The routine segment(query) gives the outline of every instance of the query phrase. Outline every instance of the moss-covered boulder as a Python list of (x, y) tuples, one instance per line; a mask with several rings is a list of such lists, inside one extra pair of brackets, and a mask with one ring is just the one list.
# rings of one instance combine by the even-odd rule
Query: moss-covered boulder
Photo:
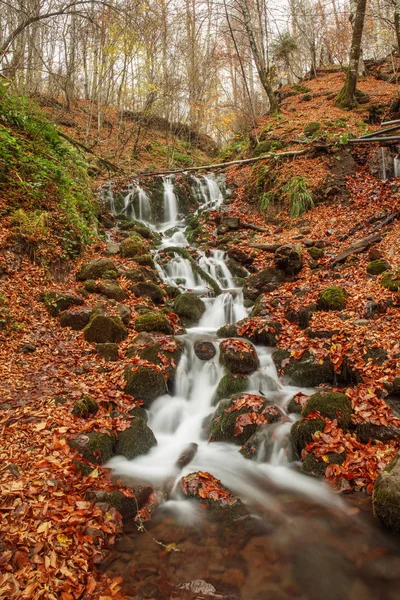
[(123, 323), (119, 317), (97, 314), (95, 313), (90, 320), (88, 324), (84, 329), (84, 336), (86, 341), (96, 343), (118, 343), (127, 337), (127, 331)]
[(84, 304), (84, 300), (80, 297), (70, 294), (57, 291), (49, 291), (41, 294), (39, 298), (45, 305), (46, 309), (50, 315), (54, 317), (59, 315), (61, 312), (66, 310), (73, 306), (80, 306)]
[(312, 454), (308, 454), (302, 465), (301, 469), (304, 474), (312, 476), (317, 478), (321, 478), (325, 477), (326, 467), (331, 464), (336, 464), (341, 465), (344, 461), (346, 457), (346, 453), (336, 453), (332, 452), (324, 455), (324, 460), (318, 459)]
[(76, 437), (68, 441), (69, 446), (79, 452), (83, 458), (90, 462), (99, 464), (103, 464), (109, 460), (113, 455), (113, 451), (115, 440), (112, 434), (97, 432), (88, 432), (90, 433), (81, 434)]
[(233, 373), (242, 373), (244, 374), (251, 373), (258, 369), (260, 363), (257, 354), (253, 345), (247, 341), (229, 338), (222, 341), (220, 345), (220, 354), (219, 359), (220, 363)]
[(107, 280), (115, 280), (119, 278), (120, 274), (119, 272), (112, 270), (108, 270), (104, 272), (102, 276), (102, 279)]
[(247, 253), (239, 248), (235, 247), (230, 247), (227, 253), (229, 257), (237, 262), (246, 266), (250, 266), (253, 262), (254, 261), (254, 257), (250, 254)]
[(101, 294), (106, 297), (121, 302), (127, 298), (127, 294), (119, 285), (116, 281), (110, 280), (105, 280), (98, 283), (96, 289), (97, 293)]
[(132, 268), (127, 270), (123, 273), (126, 278), (130, 281), (137, 283), (138, 282), (142, 282), (146, 279), (145, 278), (141, 270), (137, 268)]
[(162, 313), (151, 312), (147, 312), (143, 314), (136, 318), (134, 325), (135, 330), (138, 332), (158, 332), (168, 334), (173, 334), (173, 329), (168, 320), (166, 316)]
[(137, 264), (144, 267), (148, 267), (154, 270), (155, 266), (155, 265), (153, 257), (148, 253), (142, 253), (144, 254), (132, 256), (134, 257), (133, 258)]
[(280, 349), (273, 352), (272, 358), (278, 370), (282, 370), (284, 376), (287, 381), (295, 385), (308, 388), (317, 386), (325, 383), (329, 383), (333, 384), (335, 380), (335, 373), (333, 367), (328, 357), (321, 360), (316, 358), (313, 354), (307, 351), (298, 359), (294, 358), (289, 351)]
[(194, 294), (189, 292), (185, 292), (176, 298), (174, 302), (174, 312), (179, 316), (184, 327), (190, 327), (197, 324), (204, 313), (206, 309), (205, 303), (200, 298)]
[(332, 420), (337, 419), (339, 428), (348, 429), (351, 422), (352, 407), (350, 398), (344, 394), (336, 392), (318, 392), (309, 397), (302, 410), (302, 416), (305, 417), (311, 413), (318, 412), (323, 416)]
[(376, 480), (372, 496), (373, 509), (376, 516), (387, 528), (399, 534), (400, 532), (400, 467), (399, 454), (392, 461), (380, 474)]
[(317, 309), (317, 305), (314, 303), (307, 306), (304, 306), (297, 310), (289, 308), (285, 313), (285, 317), (289, 322), (296, 323), (302, 329), (307, 329), (310, 325), (311, 320), (313, 315)]
[(254, 394), (243, 393), (234, 395), (231, 399), (221, 401), (211, 419), (209, 442), (225, 441), (240, 445), (242, 445), (253, 435), (259, 426), (270, 423), (278, 422), (282, 417), (282, 413), (279, 407), (275, 405), (264, 397)]
[(147, 253), (148, 249), (141, 236), (133, 234), (127, 238), (122, 241), (120, 247), (120, 252), (121, 256), (126, 258), (130, 258), (143, 255)]
[[(232, 511), (236, 508), (240, 507), (244, 508), (240, 500), (229, 491), (219, 480), (209, 473), (203, 472), (194, 472), (183, 477), (180, 482), (180, 487), (181, 491), (186, 498), (196, 500), (206, 505), (210, 508), (228, 508)], [(196, 597), (191, 595), (188, 597)]]
[(82, 394), (80, 400), (75, 402), (72, 411), (73, 415), (79, 418), (87, 418), (92, 415), (94, 415), (99, 411), (99, 407), (96, 401), (90, 396), (86, 394)]
[(161, 336), (143, 332), (137, 335), (133, 340), (131, 344), (128, 348), (126, 354), (128, 358), (135, 356), (165, 369), (168, 375), (168, 380), (172, 383), (178, 365), (183, 351), (183, 345), (179, 340), (171, 336)]
[(282, 141), (277, 139), (271, 139), (269, 140), (262, 141), (257, 144), (253, 152), (255, 157), (260, 156), (265, 153), (272, 152), (276, 151), (281, 149), (284, 145)]
[(96, 350), (98, 354), (108, 362), (113, 362), (118, 361), (118, 343), (97, 343), (96, 346)]
[(131, 310), (129, 306), (122, 304), (118, 304), (116, 310), (124, 325), (128, 327), (130, 323), (131, 315)]
[(378, 275), (391, 270), (391, 266), (386, 260), (382, 259), (378, 259), (370, 262), (367, 266), (367, 273), (371, 274), (372, 275)]
[(84, 292), (91, 293), (97, 293), (97, 281), (93, 279), (88, 279), (83, 282), (83, 288)]
[(246, 278), (243, 289), (244, 298), (255, 301), (261, 293), (275, 291), (285, 279), (285, 272), (275, 267), (267, 267), (267, 268), (257, 273)]
[(393, 440), (400, 440), (400, 429), (394, 426), (390, 425), (384, 425), (376, 424), (366, 421), (365, 422), (358, 424), (356, 429), (356, 433), (358, 437), (362, 443), (367, 443), (371, 440), (378, 440), (385, 443), (389, 442)]
[(312, 259), (317, 260), (321, 259), (324, 255), (324, 249), (313, 246), (307, 249), (307, 250)]
[(123, 431), (117, 432), (117, 441), (115, 447), (115, 454), (123, 456), (130, 460), (136, 458), (137, 456), (146, 454), (158, 443), (152, 431), (143, 419), (137, 417), (132, 420), (131, 426), (127, 429)]
[(216, 333), (218, 338), (238, 337), (236, 336), (238, 336), (236, 324), (228, 324), (219, 328)]
[(274, 262), (278, 270), (282, 270), (285, 274), (289, 276), (293, 276), (299, 273), (303, 266), (302, 261), (302, 257), (301, 250), (293, 245), (288, 244), (280, 247), (275, 251), (274, 258)]
[(318, 431), (323, 431), (325, 425), (321, 419), (302, 419), (293, 424), (290, 434), (291, 434), (292, 445), (296, 456), (300, 459), (302, 450), (306, 447), (307, 444), (313, 441), (313, 435)]
[(89, 490), (85, 495), (86, 499), (94, 502), (109, 505), (119, 512), (125, 522), (133, 519), (137, 513), (139, 509), (143, 507), (145, 502), (147, 501), (152, 491), (151, 487), (143, 487), (139, 488), (136, 486), (133, 491), (134, 493), (134, 497), (125, 496), (123, 493), (115, 490), (108, 492), (104, 490)]
[(215, 405), (222, 399), (226, 399), (230, 398), (234, 394), (236, 394), (247, 391), (249, 385), (247, 376), (240, 374), (233, 374), (228, 371), (220, 380), (212, 400), (212, 404)]
[(385, 288), (391, 291), (399, 291), (400, 289), (400, 271), (397, 271), (393, 273), (389, 272), (385, 272), (382, 274), (381, 281), (381, 285)]
[(79, 308), (75, 310), (67, 310), (61, 313), (60, 318), (60, 325), (63, 327), (69, 327), (74, 330), (82, 330), (89, 322), (93, 312), (93, 309), (89, 307), (85, 307), (83, 308)]
[(235, 324), (236, 330), (235, 336), (242, 337), (256, 344), (273, 347), (277, 345), (278, 337), (282, 330), (282, 324), (277, 321), (273, 321), (267, 318), (257, 317), (258, 318), (242, 319)]
[(146, 409), (154, 400), (167, 392), (166, 380), (163, 372), (156, 367), (152, 367), (145, 365), (136, 365), (132, 368), (130, 365), (125, 369), (124, 376), (126, 383), (124, 390), (124, 392), (132, 396), (137, 400), (142, 400)]
[(151, 299), (155, 304), (160, 304), (164, 301), (165, 297), (164, 292), (159, 286), (152, 282), (148, 281), (142, 281), (144, 282), (139, 282), (130, 288), (137, 298), (147, 297)]
[(79, 281), (85, 281), (90, 279), (95, 280), (103, 276), (104, 272), (108, 271), (112, 271), (116, 272), (117, 268), (111, 259), (103, 258), (105, 259), (97, 259), (89, 262), (83, 265), (75, 278)]
[(317, 308), (323, 311), (338, 310), (340, 311), (346, 308), (348, 294), (346, 290), (340, 287), (336, 286), (330, 286), (320, 292), (319, 297), (317, 303)]

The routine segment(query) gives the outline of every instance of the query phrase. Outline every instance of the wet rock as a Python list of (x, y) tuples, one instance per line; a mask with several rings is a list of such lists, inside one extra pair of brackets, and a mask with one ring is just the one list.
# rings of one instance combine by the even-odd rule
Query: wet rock
[(378, 259), (378, 260), (371, 261), (367, 266), (367, 272), (371, 275), (377, 275), (381, 274), (386, 271), (390, 271), (391, 270), (391, 266), (386, 260), (382, 259)]
[(115, 447), (115, 454), (122, 456), (130, 460), (136, 458), (137, 456), (147, 454), (151, 449), (153, 447), (157, 445), (157, 441), (152, 431), (143, 419), (137, 417), (132, 420), (131, 426), (125, 430), (117, 432), (117, 441)]
[(130, 323), (131, 313), (131, 309), (127, 306), (123, 304), (119, 304), (117, 307), (117, 312), (123, 323), (126, 327), (128, 327)]
[(155, 304), (160, 304), (164, 301), (165, 297), (164, 292), (159, 286), (152, 282), (146, 281), (144, 282), (139, 282), (130, 288), (136, 297), (147, 297), (151, 299)]
[(110, 280), (105, 280), (96, 285), (96, 289), (97, 293), (104, 295), (108, 298), (116, 300), (121, 302), (127, 298), (127, 295), (123, 289), (119, 285), (119, 284), (114, 281)]
[(231, 491), (222, 484), (219, 480), (209, 473), (205, 472), (193, 472), (183, 477), (180, 481), (180, 489), (184, 496), (190, 499), (194, 499), (209, 506), (209, 508), (224, 508), (243, 507), (240, 499), (233, 495)]
[(296, 396), (293, 396), (287, 405), (285, 409), (288, 414), (301, 414), (302, 409), (300, 405), (296, 400)]
[(241, 265), (234, 260), (230, 258), (229, 257), (226, 261), (226, 265), (231, 273), (235, 278), (245, 278), (248, 276), (248, 272), (246, 268)]
[(213, 416), (211, 421), (209, 442), (225, 441), (230, 442), (235, 444), (242, 445), (252, 436), (260, 425), (277, 422), (282, 419), (282, 413), (279, 407), (275, 405), (264, 397), (254, 394), (243, 393), (234, 395), (231, 399), (221, 401)]
[(99, 355), (107, 361), (112, 362), (118, 361), (118, 343), (97, 343), (96, 346), (96, 350)]
[(72, 411), (73, 415), (79, 418), (87, 418), (92, 415), (94, 415), (98, 412), (99, 408), (98, 403), (90, 396), (82, 393), (80, 400), (75, 402)]
[(400, 440), (400, 429), (390, 425), (387, 426), (383, 425), (379, 425), (369, 422), (364, 422), (357, 425), (356, 432), (358, 437), (362, 443), (368, 443), (369, 440), (378, 440), (385, 443), (394, 440)]
[(220, 363), (233, 373), (240, 373), (244, 374), (251, 373), (258, 369), (260, 364), (257, 354), (253, 345), (246, 341), (229, 338), (220, 343), (220, 354), (219, 359)]
[(84, 329), (84, 336), (87, 342), (102, 343), (118, 343), (127, 337), (127, 330), (119, 317), (95, 314), (91, 318), (88, 324)]
[(61, 313), (60, 318), (60, 325), (63, 327), (69, 327), (74, 330), (82, 330), (89, 322), (94, 309), (85, 307), (74, 310), (67, 310)]
[(168, 380), (172, 383), (178, 365), (183, 351), (182, 343), (172, 336), (158, 336), (150, 333), (142, 332), (137, 335), (133, 340), (131, 344), (128, 348), (126, 354), (128, 358), (135, 356), (154, 364), (164, 368), (168, 375)]
[(176, 298), (174, 302), (174, 311), (179, 317), (184, 327), (190, 327), (197, 324), (204, 313), (206, 309), (205, 303), (200, 298), (194, 294), (189, 292), (185, 292)]
[(336, 392), (318, 392), (309, 397), (302, 410), (302, 416), (305, 417), (314, 412), (319, 412), (322, 416), (332, 420), (337, 419), (339, 428), (348, 429), (351, 423), (352, 407), (350, 398), (344, 394)]
[(230, 248), (227, 253), (229, 257), (238, 262), (246, 266), (248, 266), (252, 264), (254, 260), (253, 256), (250, 255), (238, 248)]
[(272, 457), (277, 436), (279, 434), (280, 442), (280, 448), (284, 447), (288, 455), (288, 461), (293, 460), (289, 431), (282, 434), (279, 433), (281, 429), (281, 423), (274, 423), (260, 427), (247, 441), (242, 447), (240, 452), (246, 459), (255, 460), (258, 462), (269, 462)]
[(217, 337), (220, 338), (235, 337), (239, 334), (237, 334), (237, 329), (236, 325), (232, 324), (228, 324), (221, 327), (217, 330)]
[(260, 294), (266, 292), (270, 292), (276, 290), (285, 279), (285, 273), (281, 270), (274, 267), (269, 267), (245, 279), (243, 290), (244, 298), (255, 301)]
[(313, 434), (319, 431), (323, 431), (325, 426), (323, 421), (320, 419), (302, 419), (293, 424), (290, 432), (293, 449), (297, 457), (300, 458), (302, 450), (306, 447), (307, 444), (313, 441)]
[(115, 491), (107, 492), (103, 490), (90, 490), (85, 494), (85, 498), (96, 503), (103, 503), (111, 506), (118, 511), (124, 520), (130, 520), (134, 518), (139, 508), (136, 495), (132, 497), (125, 496), (122, 492)]
[(141, 236), (133, 234), (127, 238), (122, 241), (120, 245), (120, 253), (122, 257), (129, 258), (146, 255), (148, 251), (146, 244), (143, 242), (143, 238)]
[(282, 370), (286, 379), (295, 385), (302, 387), (316, 387), (327, 382), (333, 384), (335, 380), (335, 373), (332, 365), (328, 357), (325, 358), (321, 361), (312, 354), (307, 351), (298, 359), (293, 358), (289, 351), (280, 349), (273, 352), (272, 358), (278, 370)]
[(125, 277), (129, 280), (133, 282), (141, 282), (145, 280), (145, 278), (141, 270), (139, 269), (132, 268), (130, 269), (129, 269), (123, 273)]
[(339, 310), (343, 310), (346, 308), (348, 295), (347, 291), (340, 287), (336, 286), (332, 286), (327, 288), (320, 292), (317, 304), (317, 308), (322, 311)]
[(175, 586), (170, 593), (170, 600), (241, 600), (241, 595), (239, 594), (219, 592), (213, 585), (203, 580), (198, 579), (186, 583), (180, 584)]
[(112, 434), (97, 432), (91, 432), (79, 435), (75, 438), (68, 440), (68, 443), (70, 447), (78, 451), (85, 460), (99, 464), (103, 464), (109, 460), (113, 455), (114, 438), (113, 438)]
[(325, 460), (318, 459), (312, 454), (308, 454), (302, 465), (301, 469), (304, 474), (312, 476), (317, 478), (321, 478), (325, 477), (326, 468), (330, 464), (335, 464), (342, 465), (346, 457), (346, 453), (331, 453), (333, 452), (324, 454)]
[(198, 443), (190, 443), (184, 451), (180, 455), (175, 465), (177, 469), (181, 470), (191, 462), (196, 455), (198, 450)]
[(105, 258), (106, 259), (97, 259), (89, 262), (83, 265), (77, 275), (76, 278), (78, 281), (95, 280), (102, 277), (103, 273), (106, 271), (117, 271), (116, 265), (111, 261), (113, 260)]
[(216, 354), (216, 349), (213, 343), (205, 340), (197, 340), (194, 344), (194, 353), (200, 360), (205, 361), (211, 360)]
[(243, 392), (247, 390), (249, 384), (247, 376), (239, 374), (233, 374), (229, 372), (220, 379), (212, 400), (212, 404), (215, 405), (221, 400), (230, 398), (234, 394)]
[(285, 313), (285, 318), (290, 322), (298, 324), (301, 329), (306, 329), (309, 327), (312, 317), (317, 309), (317, 305), (314, 303), (303, 307), (297, 311), (292, 309), (287, 310)]
[(366, 319), (371, 319), (375, 316), (385, 313), (387, 309), (386, 305), (383, 303), (371, 301), (366, 304), (364, 310), (363, 317)]
[(152, 401), (167, 392), (167, 388), (164, 374), (157, 368), (155, 368), (141, 365), (133, 369), (130, 365), (125, 369), (124, 376), (126, 383), (124, 390), (125, 393), (131, 395), (137, 400), (143, 400), (145, 408), (148, 408)]
[(374, 513), (384, 526), (400, 534), (400, 469), (399, 454), (394, 459), (380, 474), (375, 483), (372, 498)]
[(274, 258), (274, 262), (277, 268), (283, 271), (287, 276), (293, 276), (299, 273), (302, 268), (302, 258), (301, 253), (295, 246), (288, 244), (280, 247), (275, 251)]
[(167, 318), (163, 313), (148, 312), (141, 315), (135, 320), (134, 327), (137, 332), (158, 332), (168, 334), (173, 334), (173, 329), (169, 322)]
[(70, 294), (57, 291), (48, 291), (40, 294), (39, 299), (40, 301), (44, 302), (46, 309), (50, 315), (54, 317), (59, 315), (59, 313), (68, 309), (73, 306), (80, 306), (84, 304), (84, 300), (80, 297)]

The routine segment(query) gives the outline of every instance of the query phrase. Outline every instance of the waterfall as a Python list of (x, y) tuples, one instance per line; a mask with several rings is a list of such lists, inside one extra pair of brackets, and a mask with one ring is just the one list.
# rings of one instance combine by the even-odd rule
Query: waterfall
[(383, 181), (387, 181), (387, 171), (386, 154), (386, 150), (387, 150), (383, 145), (381, 148), (382, 169), (381, 174), (382, 172), (381, 178)]
[(137, 184), (129, 184), (127, 187), (127, 193), (124, 197), (124, 205), (122, 211), (123, 214), (133, 220), (140, 221), (147, 224), (151, 219), (151, 210), (150, 199), (144, 190)]
[(177, 197), (174, 192), (174, 186), (172, 176), (168, 176), (163, 179), (163, 184), (164, 190), (163, 194), (164, 210), (164, 223), (170, 227), (177, 223), (178, 209)]
[(222, 191), (216, 180), (214, 175), (210, 174), (207, 175), (203, 175), (199, 177), (193, 177), (196, 186), (200, 204), (200, 210), (208, 209), (206, 210), (218, 209), (223, 204), (224, 198)]

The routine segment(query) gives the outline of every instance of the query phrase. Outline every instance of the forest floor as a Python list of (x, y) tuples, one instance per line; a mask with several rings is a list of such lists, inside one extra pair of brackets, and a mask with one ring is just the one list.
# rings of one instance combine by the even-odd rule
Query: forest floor
[[(95, 568), (111, 552), (113, 542), (123, 526), (117, 511), (103, 508), (85, 498), (89, 489), (120, 490), (129, 497), (129, 489), (111, 480), (108, 470), (96, 465), (87, 476), (77, 472), (74, 462), (80, 455), (69, 447), (66, 440), (83, 431), (123, 430), (129, 422), (110, 415), (110, 402), (124, 413), (131, 400), (120, 389), (124, 350), (135, 335), (133, 327), (119, 349), (119, 360), (112, 364), (101, 359), (80, 332), (60, 327), (58, 319), (49, 315), (39, 297), (43, 291), (60, 290), (76, 295), (81, 291), (75, 275), (81, 263), (104, 256), (105, 242), (99, 240), (90, 245), (81, 259), (55, 275), (33, 261), (10, 244), (11, 221), (5, 220), (0, 224), (2, 316), (8, 330), (0, 332), (1, 462), (2, 516), (0, 546), (0, 599), (35, 598), (70, 600), (77, 598), (121, 599), (120, 579), (109, 579)], [(259, 172), (250, 167), (231, 169), (226, 176), (238, 186), (228, 213), (267, 229), (263, 232), (241, 230), (241, 249), (254, 257), (255, 264), (262, 269), (272, 262), (272, 255), (249, 244), (302, 244), (305, 239), (324, 240), (324, 254), (313, 265), (307, 249), (303, 250), (304, 267), (294, 281), (284, 283), (266, 299), (269, 312), (283, 325), (278, 344), (298, 359), (307, 350), (322, 360), (328, 353), (337, 370), (350, 355), (350, 365), (359, 371), (364, 381), (348, 389), (354, 408), (354, 426), (363, 421), (399, 428), (400, 421), (383, 397), (399, 373), (398, 358), (400, 351), (400, 311), (398, 291), (383, 289), (380, 275), (367, 274), (368, 251), (357, 254), (337, 269), (331, 269), (333, 258), (350, 245), (374, 232), (373, 217), (393, 215), (393, 220), (379, 230), (383, 237), (374, 247), (397, 273), (400, 268), (399, 235), (400, 187), (397, 179), (383, 182), (370, 173), (365, 155), (347, 174), (341, 173), (341, 198), (320, 203), (296, 221), (274, 206), (265, 214), (260, 214), (251, 189), (259, 182)], [(307, 123), (341, 120), (341, 124), (323, 126), (336, 141), (348, 131), (365, 132), (366, 106), (351, 114), (334, 108), (328, 95), (338, 92), (344, 75), (331, 72), (305, 84), (313, 97), (308, 101), (298, 94), (283, 101), (283, 117), (262, 119), (259, 131), (272, 132), (270, 137), (286, 139), (289, 148), (298, 149), (290, 140), (300, 135)], [(323, 454), (346, 447), (347, 461), (326, 474), (338, 490), (363, 489), (370, 491), (377, 475), (397, 452), (398, 441), (360, 443), (354, 433), (344, 433), (331, 423), (326, 433)], [(334, 311), (315, 313), (310, 324), (311, 330), (334, 332), (327, 345), (322, 337), (311, 337), (284, 316), (289, 307), (296, 310), (315, 301), (322, 288), (337, 284), (348, 291), (345, 321)], [(313, 189), (319, 188), (328, 176), (332, 157), (324, 154), (287, 161), (277, 168), (274, 181), (267, 181), (265, 191), (280, 187), (287, 176), (298, 175), (308, 178)], [(371, 101), (388, 106), (397, 92), (393, 84), (370, 77), (361, 82), (359, 87), (370, 95)], [(71, 407), (85, 393), (98, 401), (99, 413), (84, 422), (71, 414)], [(370, 347), (382, 350), (386, 359), (380, 364), (365, 356)], [(375, 302), (383, 311), (366, 320), (367, 304)], [(134, 316), (137, 300), (132, 295), (128, 302)], [(214, 214), (205, 226), (212, 236)], [(301, 298), (296, 293), (299, 287), (305, 291)], [(152, 160), (150, 147), (148, 166)]]

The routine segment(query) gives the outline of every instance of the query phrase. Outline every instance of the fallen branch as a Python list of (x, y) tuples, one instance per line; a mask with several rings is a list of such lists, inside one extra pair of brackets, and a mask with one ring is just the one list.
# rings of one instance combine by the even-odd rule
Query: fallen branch
[(330, 266), (332, 267), (337, 264), (345, 261), (347, 257), (351, 255), (356, 254), (363, 252), (367, 249), (372, 245), (381, 241), (382, 237), (380, 233), (376, 233), (366, 237), (361, 240), (350, 246), (341, 253), (336, 256), (331, 262)]
[(241, 222), (241, 227), (252, 230), (262, 232), (268, 232), (268, 229), (264, 227), (251, 224), (252, 223), (245, 223)]
[(280, 247), (284, 244), (269, 244), (255, 243), (251, 243), (247, 245), (249, 246), (249, 247), (258, 249), (273, 253)]
[(107, 170), (112, 171), (116, 173), (125, 173), (124, 169), (116, 165), (110, 161), (101, 157), (97, 154), (90, 148), (81, 142), (78, 141), (64, 133), (58, 130), (58, 135), (66, 140), (73, 145), (96, 157), (96, 158)]

